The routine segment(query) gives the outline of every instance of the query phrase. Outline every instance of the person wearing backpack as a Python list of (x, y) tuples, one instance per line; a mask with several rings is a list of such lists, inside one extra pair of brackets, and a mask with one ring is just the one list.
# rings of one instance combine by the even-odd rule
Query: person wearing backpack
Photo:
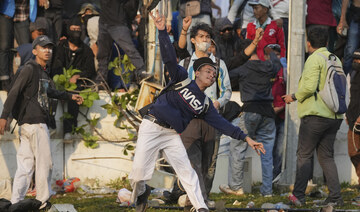
[[(195, 61), (194, 66), (196, 79), (191, 81), (190, 83), (178, 90), (171, 90), (159, 95), (148, 111), (148, 114), (144, 116), (140, 126), (132, 169), (129, 178), (133, 190), (130, 201), (136, 204), (136, 211), (145, 211), (147, 206), (147, 199), (150, 194), (150, 187), (146, 185), (145, 181), (151, 179), (153, 173), (156, 160), (160, 151), (164, 153), (168, 161), (172, 166), (177, 174), (192, 203), (197, 211), (209, 211), (202, 195), (197, 174), (192, 167), (188, 158), (186, 151), (179, 134), (183, 132), (191, 120), (195, 118), (203, 119), (210, 125), (225, 134), (246, 141), (255, 151), (265, 153), (262, 144), (255, 141), (242, 132), (240, 128), (234, 126), (225, 119), (220, 116), (213, 105), (212, 101), (205, 95), (204, 90), (213, 84), (217, 73), (216, 66), (211, 59), (206, 56)], [(166, 22), (164, 16), (160, 16), (157, 10), (156, 18), (150, 13), (159, 32), (160, 51), (164, 63), (169, 72), (171, 80), (167, 86), (171, 86), (188, 78), (188, 74), (186, 70), (177, 64), (175, 50), (171, 43), (165, 27)]]
[[(52, 50), (53, 44), (47, 36), (41, 35), (32, 42), (33, 52), (36, 58), (28, 61), (15, 80), (14, 84), (10, 90), (6, 99), (0, 119), (0, 134), (3, 136), (8, 117), (12, 115), (17, 119), (19, 125), (20, 145), (17, 154), (17, 168), (14, 179), (11, 201), (13, 205), (23, 199), (30, 185), (30, 180), (35, 170), (36, 176), (35, 180), (37, 194), (36, 199), (42, 202), (41, 209), (49, 206), (48, 200), (51, 196), (51, 187), (50, 183), (52, 167), (52, 162), (50, 146), (50, 138), (47, 124), (48, 122), (48, 97), (67, 100), (73, 100), (80, 104), (84, 101), (80, 95), (57, 91), (49, 86), (50, 79), (48, 75), (47, 62), (52, 58)], [(17, 108), (18, 112), (12, 109)]]
[[(338, 206), (343, 205), (343, 200), (341, 196), (339, 179), (336, 165), (334, 159), (334, 144), (337, 132), (343, 120), (343, 114), (336, 113), (325, 104), (323, 97), (319, 94), (324, 88), (328, 69), (327, 64), (329, 62), (322, 57), (328, 58), (331, 53), (326, 48), (328, 38), (328, 34), (324, 32), (322, 27), (314, 27), (308, 31), (308, 35), (307, 46), (311, 55), (307, 59), (299, 82), (298, 89), (294, 94), (290, 94), (283, 96), (284, 100), (288, 104), (297, 100), (298, 102), (298, 114), (301, 120), (300, 125), (298, 141), (296, 176), (293, 193), (289, 196), (290, 201), (295, 205), (300, 206), (305, 204), (305, 192), (309, 178), (312, 172), (311, 167), (311, 161), (316, 149), (319, 162), (323, 171), (329, 191), (329, 196), (321, 204), (325, 205), (332, 203)], [(342, 67), (340, 60), (335, 55), (335, 61), (336, 65)]]

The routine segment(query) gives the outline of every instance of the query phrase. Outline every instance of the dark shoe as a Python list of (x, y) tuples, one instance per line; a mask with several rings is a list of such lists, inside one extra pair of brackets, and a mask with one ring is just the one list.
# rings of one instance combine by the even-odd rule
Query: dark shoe
[(141, 195), (137, 197), (136, 206), (136, 207), (135, 211), (138, 212), (142, 212), (146, 211), (147, 207), (147, 204), (148, 198), (151, 192), (150, 186), (146, 185), (145, 184), (146, 188), (145, 192)]
[(339, 206), (340, 207), (344, 205), (344, 202), (342, 198), (338, 199), (335, 200), (328, 197), (329, 198), (327, 198), (323, 201), (318, 203), (317, 206), (320, 207), (325, 207), (330, 205), (334, 207), (337, 206)]
[(165, 191), (163, 193), (164, 200), (165, 198), (165, 203), (168, 204), (176, 204), (178, 199), (177, 196), (175, 197), (176, 196), (171, 193), (173, 192)]
[(209, 212), (209, 210), (204, 208), (200, 208), (199, 210), (198, 208), (198, 212)]
[(173, 185), (173, 188), (171, 192), (165, 191), (164, 190), (163, 195), (165, 199), (166, 204), (177, 204), (179, 197), (186, 193), (185, 192), (179, 180), (176, 180)]

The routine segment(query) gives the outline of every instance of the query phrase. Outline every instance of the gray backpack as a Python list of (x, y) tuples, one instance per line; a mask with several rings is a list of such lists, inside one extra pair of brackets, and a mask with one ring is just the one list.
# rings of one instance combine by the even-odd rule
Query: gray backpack
[[(347, 81), (346, 76), (341, 65), (337, 65), (339, 64), (337, 57), (333, 54), (331, 54), (327, 57), (321, 53), (317, 53), (326, 60), (326, 68), (327, 72), (325, 82), (323, 89), (319, 90), (320, 78), (319, 76), (319, 81), (317, 87), (317, 92), (321, 98), (331, 111), (338, 114), (342, 114), (345, 113), (348, 107), (350, 100), (349, 90), (349, 86)], [(321, 70), (319, 74), (321, 76)]]

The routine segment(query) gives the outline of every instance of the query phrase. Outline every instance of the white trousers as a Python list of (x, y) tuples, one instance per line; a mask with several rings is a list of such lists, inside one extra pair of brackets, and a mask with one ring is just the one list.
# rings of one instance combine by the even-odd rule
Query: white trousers
[(132, 170), (129, 177), (133, 189), (132, 198), (132, 202), (135, 202), (138, 196), (144, 193), (145, 189), (145, 181), (150, 180), (154, 171), (156, 160), (161, 149), (163, 151), (167, 160), (174, 169), (184, 188), (191, 202), (196, 209), (203, 208), (207, 208), (202, 195), (197, 174), (192, 167), (188, 158), (187, 153), (181, 139), (179, 134), (173, 129), (168, 129), (160, 126), (148, 120), (144, 119), (141, 124), (138, 134), (138, 138), (135, 153), (135, 157), (133, 163)]
[(47, 125), (42, 123), (40, 124), (25, 124), (21, 125), (19, 130), (20, 138), (20, 146), (17, 152), (17, 169), (15, 174), (11, 200), (12, 204), (16, 203), (24, 199), (30, 184), (33, 173), (35, 173), (36, 199), (44, 203), (50, 198), (51, 187), (50, 183), (52, 168), (52, 160), (50, 146), (50, 137)]

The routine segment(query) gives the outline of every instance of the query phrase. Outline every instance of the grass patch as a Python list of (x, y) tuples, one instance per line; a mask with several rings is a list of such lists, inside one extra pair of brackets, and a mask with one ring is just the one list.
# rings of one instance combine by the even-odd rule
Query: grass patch
[[(50, 200), (54, 204), (73, 204), (77, 211), (82, 212), (95, 212), (102, 211), (100, 212), (121, 211), (136, 211), (133, 209), (120, 208), (118, 203), (116, 203), (117, 194), (105, 195), (83, 195), (76, 193), (59, 194)], [(274, 204), (280, 202), (287, 204), (288, 202), (287, 196), (283, 192), (282, 194), (274, 188), (274, 196), (268, 198), (262, 197), (258, 189), (258, 186), (254, 186), (252, 194), (246, 194), (242, 196), (228, 195), (221, 193), (211, 193), (210, 198), (215, 201), (226, 201), (226, 208), (245, 208), (248, 202), (253, 201), (256, 208), (260, 208), (263, 203), (272, 203)], [(358, 187), (347, 184), (342, 184), (342, 194), (345, 204), (343, 207), (335, 209), (360, 209), (360, 207), (351, 204), (351, 200), (355, 197), (360, 195)], [(109, 183), (108, 186), (113, 185), (117, 187), (121, 185), (129, 186), (128, 181), (123, 178), (119, 178)], [(311, 209), (315, 207), (312, 201), (322, 199), (320, 198), (315, 198), (307, 197), (307, 205), (300, 208), (306, 208)], [(147, 211), (151, 212), (160, 211), (180, 211), (178, 210), (165, 210), (149, 208)], [(237, 206), (232, 206), (235, 200), (242, 203)], [(151, 195), (149, 199), (152, 199)], [(171, 206), (177, 206), (176, 204)], [(291, 206), (293, 208), (297, 207)]]

